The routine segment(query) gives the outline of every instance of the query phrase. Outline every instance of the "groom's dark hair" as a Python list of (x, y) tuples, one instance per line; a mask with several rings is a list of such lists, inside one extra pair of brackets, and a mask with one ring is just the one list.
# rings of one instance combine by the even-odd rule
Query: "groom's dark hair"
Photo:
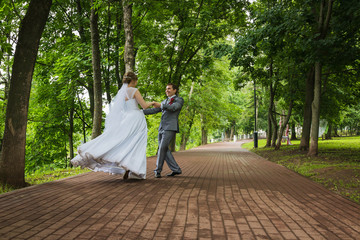
[(173, 89), (176, 90), (176, 96), (178, 93), (178, 86), (177, 85), (172, 83), (168, 83), (167, 86), (172, 86)]

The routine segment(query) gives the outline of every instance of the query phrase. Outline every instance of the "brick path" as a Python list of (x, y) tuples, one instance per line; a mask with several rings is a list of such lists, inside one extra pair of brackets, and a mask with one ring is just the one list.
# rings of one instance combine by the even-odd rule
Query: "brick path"
[[(360, 206), (333, 193), (303, 177), (240, 148), (240, 142), (211, 144), (191, 150), (174, 153), (175, 157), (182, 168), (184, 174), (174, 177), (154, 178), (152, 170), (155, 164), (155, 157), (148, 158), (148, 180), (129, 180), (125, 181), (118, 177), (100, 173), (89, 173), (23, 189), (0, 195), (0, 239), (220, 239), (360, 239)], [(169, 172), (166, 166), (163, 175)]]

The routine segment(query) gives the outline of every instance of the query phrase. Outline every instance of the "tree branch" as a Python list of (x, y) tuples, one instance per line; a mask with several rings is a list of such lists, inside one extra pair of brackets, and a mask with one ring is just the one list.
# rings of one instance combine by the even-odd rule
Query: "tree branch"
[(329, 0), (328, 5), (328, 7), (325, 21), (323, 25), (323, 28), (321, 34), (323, 39), (327, 34), (327, 33), (329, 26), (331, 15), (333, 3), (333, 0)]
[[(58, 5), (67, 18), (68, 20), (74, 27), (76, 30), (77, 25), (72, 21), (72, 19), (68, 14), (61, 4)], [(58, 0), (57, 2), (59, 3)]]
[(22, 18), (16, 9), (15, 4), (13, 0), (11, 0), (11, 3), (13, 7), (15, 13), (18, 17), (21, 22)]
[(135, 25), (134, 23), (135, 27), (134, 25), (133, 30), (134, 32), (135, 30), (141, 23), (144, 18), (148, 12), (149, 11), (148, 8), (140, 19)]

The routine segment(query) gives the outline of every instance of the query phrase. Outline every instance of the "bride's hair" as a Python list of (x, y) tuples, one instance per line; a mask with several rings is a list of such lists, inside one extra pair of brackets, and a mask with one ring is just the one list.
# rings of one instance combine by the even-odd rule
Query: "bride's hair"
[(131, 72), (126, 72), (128, 73), (125, 73), (123, 77), (123, 81), (121, 82), (129, 84), (130, 82), (134, 80), (134, 81), (138, 80), (138, 79), (135, 73)]

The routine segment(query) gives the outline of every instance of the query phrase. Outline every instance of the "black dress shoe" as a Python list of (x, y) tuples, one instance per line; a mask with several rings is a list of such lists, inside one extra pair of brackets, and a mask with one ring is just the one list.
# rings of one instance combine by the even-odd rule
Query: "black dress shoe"
[(155, 172), (155, 178), (161, 178), (161, 174), (157, 172)]
[(127, 170), (129, 171), (126, 171), (123, 177), (124, 180), (128, 179), (129, 173), (131, 171)]
[(172, 177), (173, 176), (181, 174), (183, 172), (173, 172), (169, 174), (166, 175)]

